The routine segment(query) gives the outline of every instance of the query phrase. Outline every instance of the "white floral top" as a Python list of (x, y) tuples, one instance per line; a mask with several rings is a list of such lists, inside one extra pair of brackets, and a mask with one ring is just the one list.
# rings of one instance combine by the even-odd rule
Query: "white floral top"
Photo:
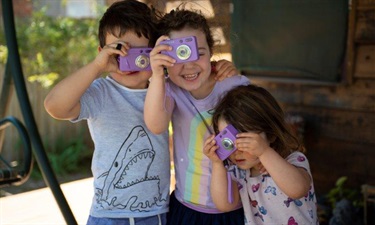
[[(239, 183), (239, 190), (245, 213), (245, 224), (256, 224), (279, 225), (283, 224), (288, 225), (292, 225), (319, 224), (317, 213), (316, 200), (313, 182), (311, 182), (311, 186), (309, 192), (303, 197), (299, 199), (291, 199), (279, 189), (272, 178), (268, 175), (262, 175), (255, 177), (250, 177), (250, 170), (241, 170), (235, 166), (231, 166), (230, 170), (234, 179)], [(305, 155), (300, 152), (295, 152), (288, 156), (286, 160), (293, 165), (306, 169), (311, 176), (309, 164)]]

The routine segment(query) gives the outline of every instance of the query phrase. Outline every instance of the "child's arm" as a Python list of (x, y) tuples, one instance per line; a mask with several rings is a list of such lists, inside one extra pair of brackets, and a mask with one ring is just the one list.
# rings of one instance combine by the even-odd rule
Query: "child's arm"
[(246, 133), (241, 133), (237, 135), (236, 146), (238, 150), (247, 152), (253, 156), (257, 156), (269, 174), (281, 190), (288, 196), (293, 199), (297, 199), (303, 197), (308, 193), (310, 186), (311, 182), (311, 178), (308, 173), (305, 169), (296, 167), (288, 162), (283, 158), (273, 149), (268, 145), (270, 145), (264, 133), (259, 134), (252, 132)]
[(214, 139), (214, 135), (211, 135), (205, 142), (203, 151), (206, 156), (211, 160), (212, 164), (211, 190), (211, 195), (214, 203), (219, 210), (224, 212), (233, 210), (238, 206), (240, 198), (236, 182), (232, 180), (232, 191), (233, 201), (231, 204), (228, 200), (228, 189), (227, 172), (222, 161), (219, 158), (216, 153), (216, 151), (218, 148)]
[(225, 60), (220, 60), (216, 62), (216, 61), (211, 62), (212, 68), (212, 73), (216, 74), (215, 75), (215, 79), (219, 81), (221, 81), (225, 79), (226, 78), (231, 77), (235, 75), (238, 75), (239, 73), (233, 63), (229, 61)]
[(46, 111), (53, 117), (57, 119), (68, 120), (77, 118), (80, 112), (80, 99), (81, 97), (93, 81), (97, 78), (104, 72), (113, 72), (120, 73), (115, 55), (120, 55), (125, 56), (124, 50), (127, 50), (128, 47), (124, 42), (121, 50), (116, 50), (117, 43), (113, 43), (98, 50), (100, 51), (96, 58), (91, 62), (70, 75), (54, 86), (54, 87), (48, 94), (45, 99), (44, 104)]
[(151, 79), (146, 96), (144, 108), (144, 119), (147, 126), (150, 131), (156, 134), (160, 134), (168, 129), (169, 122), (171, 119), (173, 105), (170, 109), (169, 107), (171, 104), (171, 100), (166, 97), (165, 81), (164, 70), (165, 67), (171, 67), (175, 61), (173, 58), (164, 54), (159, 54), (163, 50), (172, 50), (170, 46), (166, 45), (159, 45), (160, 41), (164, 40), (168, 37), (163, 36), (158, 39), (154, 48), (150, 53), (150, 60), (152, 71), (152, 75)]

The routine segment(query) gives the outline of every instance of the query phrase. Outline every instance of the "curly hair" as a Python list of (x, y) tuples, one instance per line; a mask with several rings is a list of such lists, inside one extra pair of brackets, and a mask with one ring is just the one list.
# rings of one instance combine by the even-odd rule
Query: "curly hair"
[(189, 10), (184, 8), (184, 5), (180, 5), (180, 6), (166, 14), (159, 20), (158, 29), (160, 35), (168, 35), (172, 31), (177, 31), (181, 30), (185, 28), (190, 28), (200, 30), (205, 34), (207, 43), (208, 43), (209, 49), (212, 54), (214, 44), (214, 40), (209, 26), (207, 20), (201, 11), (189, 9)]
[(144, 3), (134, 0), (124, 0), (113, 3), (106, 11), (101, 19), (99, 23), (99, 30), (98, 35), (101, 48), (106, 45), (105, 41), (107, 34), (111, 34), (115, 36), (115, 37), (119, 37), (129, 31), (133, 31), (140, 37), (144, 37), (149, 39), (149, 47), (153, 47), (158, 37), (157, 28), (157, 24), (159, 12), (157, 12), (154, 8), (150, 7)]
[(212, 111), (213, 115), (212, 121), (214, 130), (216, 134), (219, 133), (218, 126), (218, 121), (222, 119), (231, 124), (240, 132), (247, 132), (251, 131), (260, 133), (265, 132), (267, 139), (271, 141), (270, 146), (284, 158), (294, 151), (299, 151), (304, 152), (304, 148), (301, 144), (296, 135), (292, 133), (289, 126), (286, 122), (284, 112), (273, 96), (268, 91), (261, 87), (254, 85), (250, 85), (246, 86), (239, 86), (229, 91), (222, 97), (220, 101)]

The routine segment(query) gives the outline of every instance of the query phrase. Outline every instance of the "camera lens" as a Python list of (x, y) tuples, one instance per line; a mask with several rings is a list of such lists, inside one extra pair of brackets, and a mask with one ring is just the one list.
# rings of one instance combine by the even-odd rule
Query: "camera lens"
[(176, 54), (179, 59), (181, 60), (185, 60), (189, 58), (191, 54), (191, 48), (190, 50), (189, 46), (185, 45), (180, 45), (176, 50)]
[(222, 141), (222, 145), (225, 149), (229, 151), (234, 149), (234, 144), (232, 140), (228, 138), (224, 138)]
[(139, 55), (135, 60), (135, 65), (140, 68), (142, 69), (146, 68), (149, 64), (149, 58), (147, 56), (143, 55)]

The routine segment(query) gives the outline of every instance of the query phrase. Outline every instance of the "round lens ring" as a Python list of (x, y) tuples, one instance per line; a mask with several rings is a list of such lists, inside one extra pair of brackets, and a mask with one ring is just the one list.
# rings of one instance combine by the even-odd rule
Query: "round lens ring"
[(232, 140), (228, 138), (224, 138), (222, 141), (222, 145), (226, 150), (230, 151), (234, 149), (234, 144)]
[(139, 55), (135, 60), (135, 65), (140, 68), (142, 69), (146, 68), (149, 64), (149, 58), (145, 55)]
[(181, 60), (186, 60), (190, 57), (191, 53), (191, 50), (189, 46), (187, 45), (181, 45), (176, 49), (176, 53), (177, 57)]

